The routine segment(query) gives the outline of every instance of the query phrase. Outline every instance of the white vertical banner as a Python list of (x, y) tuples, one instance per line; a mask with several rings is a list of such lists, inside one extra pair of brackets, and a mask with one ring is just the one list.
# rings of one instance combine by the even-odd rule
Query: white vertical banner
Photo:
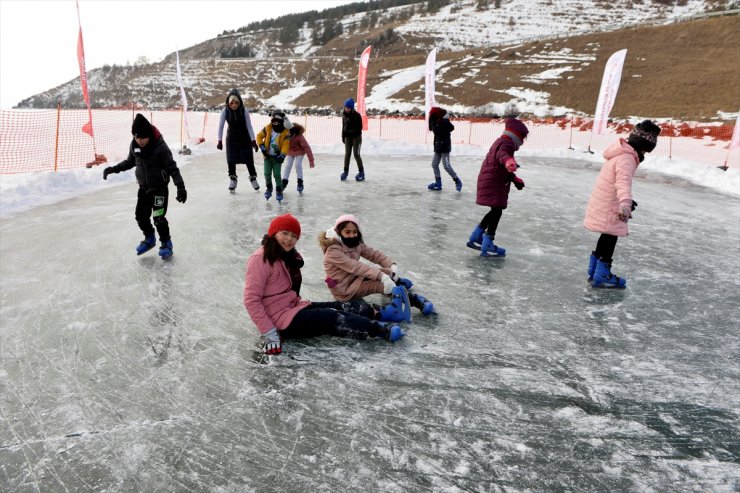
[(729, 147), (729, 152), (736, 148), (740, 147), (740, 110), (737, 117)]
[(176, 74), (177, 80), (180, 90), (181, 103), (183, 111), (184, 126), (186, 131), (187, 139), (190, 140), (190, 137), (187, 120), (187, 100), (183, 84), (181, 73), (180, 63), (179, 56), (179, 52), (176, 48)]
[(620, 83), (621, 75), (627, 50), (623, 49), (611, 55), (606, 64), (596, 108), (592, 133), (592, 135), (600, 135), (605, 131), (609, 114), (614, 104)]
[(428, 121), (430, 109), (435, 106), (435, 76), (436, 54), (436, 48), (429, 53), (426, 61), (425, 82), (425, 116)]

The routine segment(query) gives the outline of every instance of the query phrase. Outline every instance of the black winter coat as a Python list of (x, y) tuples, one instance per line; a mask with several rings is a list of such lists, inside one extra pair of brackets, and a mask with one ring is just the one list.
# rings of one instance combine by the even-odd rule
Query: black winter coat
[(355, 138), (361, 136), (362, 130), (362, 116), (354, 109), (349, 112), (342, 111), (342, 139), (349, 138)]
[(166, 189), (171, 178), (178, 189), (185, 186), (179, 170), (170, 150), (161, 134), (155, 127), (154, 136), (144, 148), (139, 147), (135, 140), (131, 141), (128, 157), (123, 161), (112, 167), (112, 172), (117, 173), (136, 167), (135, 173), (138, 184), (140, 188), (148, 191)]
[(434, 134), (434, 153), (451, 153), (451, 133), (454, 129), (454, 125), (446, 118), (441, 118), (436, 121), (429, 120), (429, 125), (430, 129)]

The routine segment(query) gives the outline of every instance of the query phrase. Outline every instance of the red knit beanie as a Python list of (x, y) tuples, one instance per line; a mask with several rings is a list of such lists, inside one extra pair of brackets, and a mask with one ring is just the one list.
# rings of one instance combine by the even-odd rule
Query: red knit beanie
[(527, 137), (529, 131), (525, 124), (521, 121), (515, 118), (507, 118), (505, 121), (505, 131), (509, 131), (513, 133), (522, 140)]
[(300, 238), (301, 232), (301, 227), (299, 221), (295, 217), (287, 213), (286, 214), (276, 217), (270, 224), (268, 231), (268, 235), (272, 237), (279, 231), (288, 231), (293, 233)]

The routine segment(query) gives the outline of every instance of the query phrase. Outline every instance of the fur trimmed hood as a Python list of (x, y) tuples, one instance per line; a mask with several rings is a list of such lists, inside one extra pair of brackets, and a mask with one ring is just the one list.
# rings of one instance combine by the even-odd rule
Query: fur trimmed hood
[(319, 245), (324, 253), (331, 245), (336, 244), (343, 246), (343, 244), (340, 237), (333, 228), (329, 227), (326, 231), (322, 232), (318, 235), (318, 241)]

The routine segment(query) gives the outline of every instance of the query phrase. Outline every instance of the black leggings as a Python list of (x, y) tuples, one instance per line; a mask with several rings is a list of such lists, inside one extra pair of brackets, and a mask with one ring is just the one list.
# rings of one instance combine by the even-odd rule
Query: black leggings
[(615, 249), (618, 237), (610, 234), (602, 233), (598, 240), (595, 252), (595, 256), (600, 259), (611, 262)]
[[(168, 188), (149, 190), (140, 188), (138, 191), (138, 197), (135, 212), (135, 218), (144, 235), (148, 237), (154, 234), (155, 226), (160, 238), (163, 243), (170, 240), (170, 232), (166, 215), (168, 204)], [(154, 227), (152, 226), (150, 219), (154, 215)]]
[(499, 222), (503, 212), (503, 208), (498, 208), (492, 207), (490, 211), (486, 214), (482, 220), (481, 219), (480, 225), (492, 239), (495, 235)]
[(374, 321), (375, 310), (371, 305), (363, 301), (334, 302), (314, 302), (297, 313), (288, 327), (279, 332), (284, 339), (308, 338), (323, 335), (330, 335), (347, 338), (363, 340), (371, 337), (386, 336), (387, 330)]

